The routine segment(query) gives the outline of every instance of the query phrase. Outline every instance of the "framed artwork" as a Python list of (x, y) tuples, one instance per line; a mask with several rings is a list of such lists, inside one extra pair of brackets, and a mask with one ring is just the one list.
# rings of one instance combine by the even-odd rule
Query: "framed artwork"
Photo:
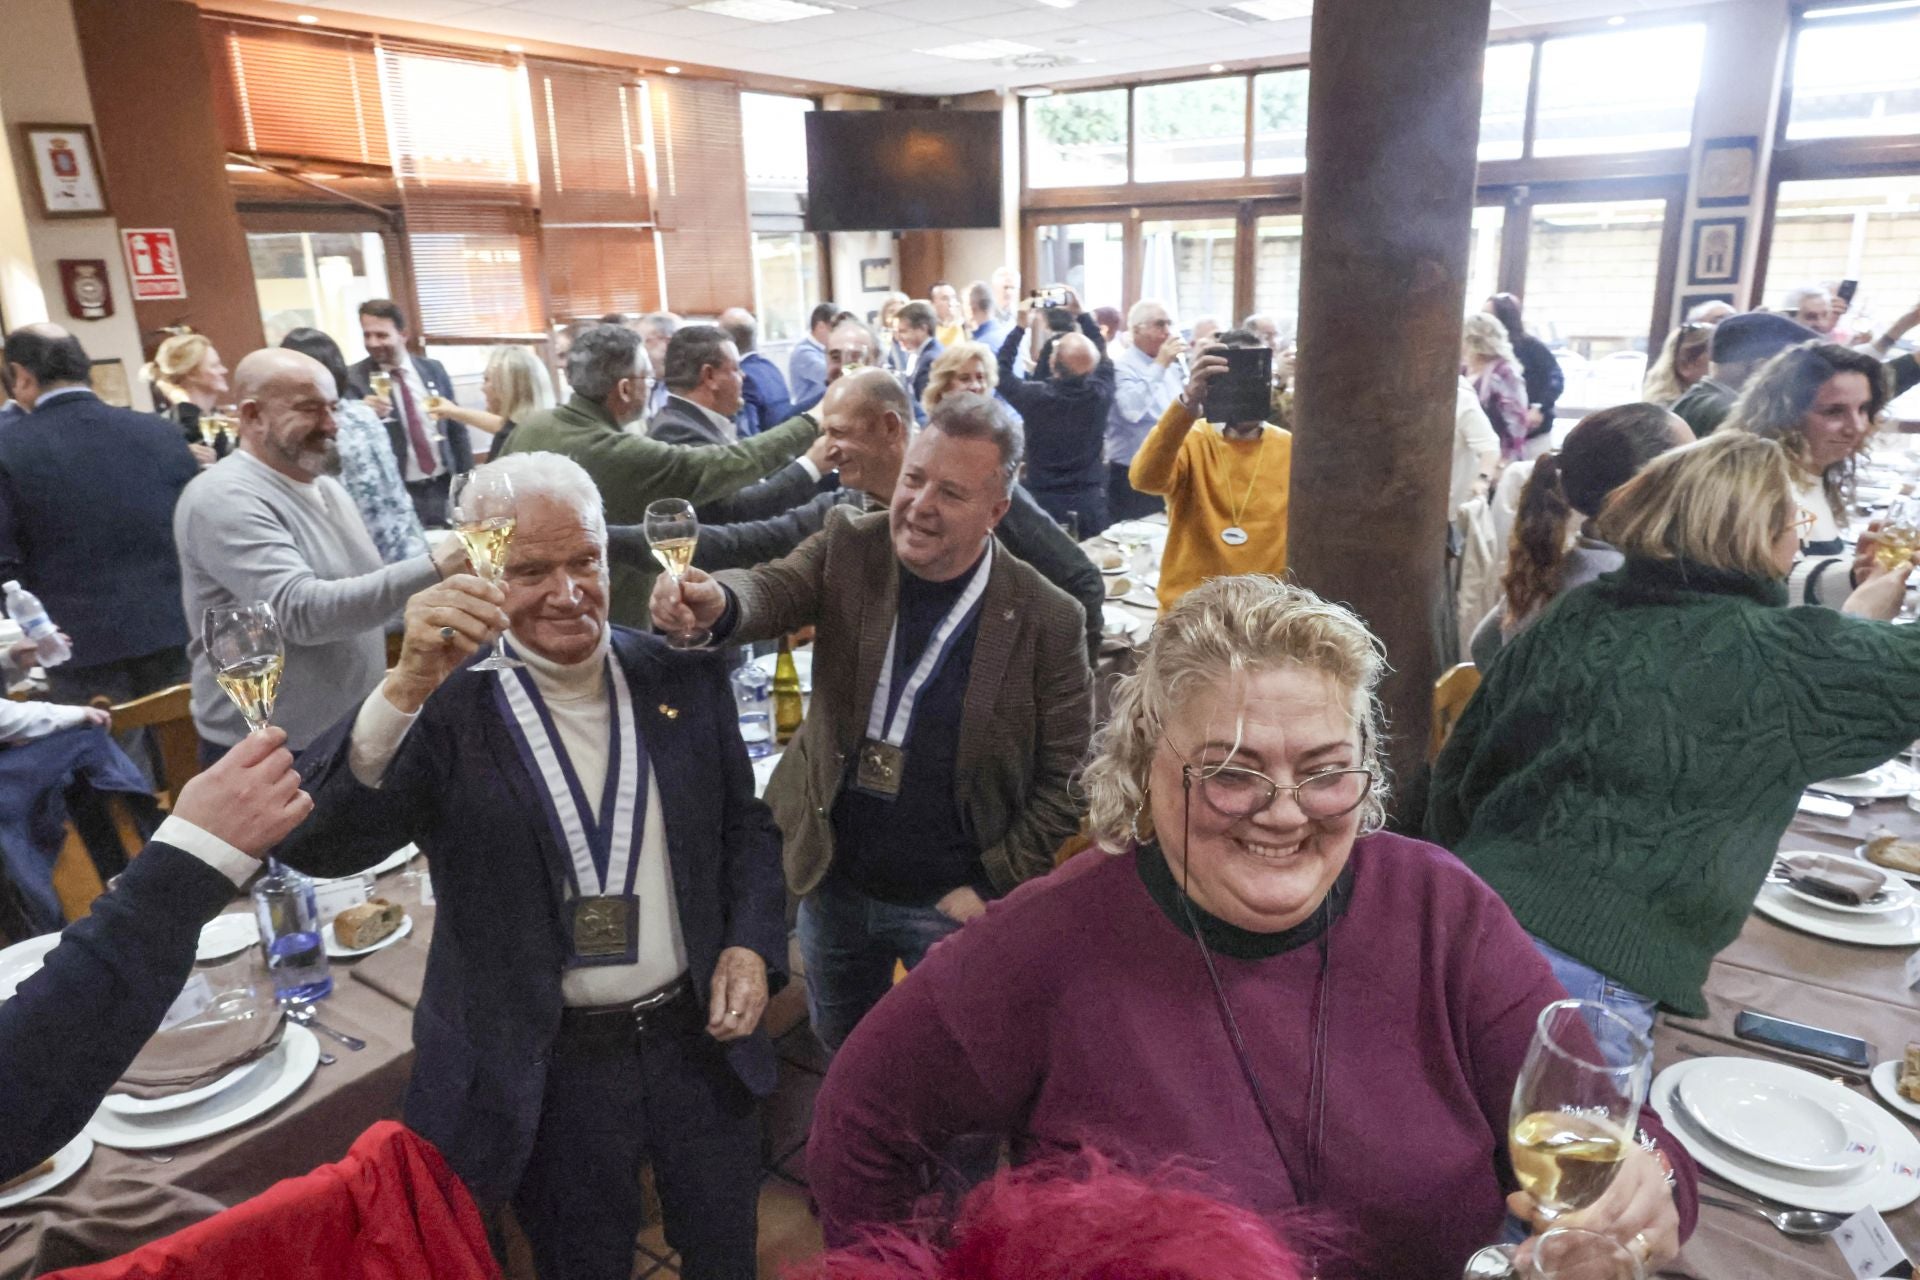
[(884, 292), (892, 289), (892, 258), (875, 258), (873, 259), (862, 259), (860, 263), (862, 290), (866, 292)]
[(81, 124), (47, 124), (23, 123), (19, 127), (39, 196), (41, 215), (47, 218), (100, 217), (110, 212), (91, 125)]
[(132, 408), (132, 402), (129, 382), (124, 362), (118, 358), (91, 361), (90, 382), (91, 388), (103, 403), (123, 408)]
[(1699, 219), (1693, 226), (1687, 284), (1694, 285), (1732, 284), (1739, 278), (1744, 240), (1745, 219), (1741, 218)]
[(1703, 207), (1745, 206), (1751, 200), (1757, 161), (1758, 139), (1754, 137), (1725, 137), (1706, 140), (1704, 144), (1696, 191), (1696, 203)]

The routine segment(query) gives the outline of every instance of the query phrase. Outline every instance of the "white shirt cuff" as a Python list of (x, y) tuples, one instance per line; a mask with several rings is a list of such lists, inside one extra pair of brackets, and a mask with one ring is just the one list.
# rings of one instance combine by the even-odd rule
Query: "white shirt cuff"
[(813, 481), (817, 482), (822, 478), (823, 472), (814, 462), (810, 456), (802, 453), (796, 460), (801, 467), (806, 471)]
[(153, 841), (167, 843), (185, 851), (228, 878), (237, 888), (243, 885), (261, 866), (260, 860), (245, 853), (189, 821), (173, 814), (163, 821), (153, 835)]
[(406, 713), (394, 706), (385, 695), (384, 683), (377, 685), (362, 705), (350, 735), (349, 767), (357, 781), (370, 788), (378, 789), (392, 760), (417, 718), (418, 713)]

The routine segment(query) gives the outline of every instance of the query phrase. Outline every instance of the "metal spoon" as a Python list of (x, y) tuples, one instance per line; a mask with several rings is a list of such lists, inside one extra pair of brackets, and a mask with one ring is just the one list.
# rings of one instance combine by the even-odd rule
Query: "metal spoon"
[(1771, 1210), (1758, 1204), (1723, 1199), (1702, 1193), (1699, 1197), (1701, 1202), (1723, 1208), (1750, 1213), (1767, 1220), (1784, 1234), (1801, 1237), (1823, 1236), (1829, 1234), (1846, 1220), (1841, 1214), (1790, 1208)]

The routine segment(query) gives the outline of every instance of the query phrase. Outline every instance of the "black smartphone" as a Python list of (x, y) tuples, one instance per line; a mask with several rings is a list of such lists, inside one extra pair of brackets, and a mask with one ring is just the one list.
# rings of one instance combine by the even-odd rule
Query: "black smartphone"
[(1227, 424), (1265, 421), (1271, 412), (1272, 349), (1263, 345), (1258, 347), (1223, 347), (1208, 353), (1224, 355), (1228, 363), (1227, 369), (1212, 376), (1208, 381), (1204, 398), (1203, 415), (1210, 423)]
[(1864, 1071), (1872, 1069), (1873, 1061), (1869, 1044), (1863, 1039), (1746, 1010), (1737, 1015), (1734, 1031), (1736, 1037), (1835, 1062)]
[(1853, 279), (1841, 280), (1836, 291), (1836, 296), (1844, 303), (1851, 304), (1857, 290), (1858, 281)]

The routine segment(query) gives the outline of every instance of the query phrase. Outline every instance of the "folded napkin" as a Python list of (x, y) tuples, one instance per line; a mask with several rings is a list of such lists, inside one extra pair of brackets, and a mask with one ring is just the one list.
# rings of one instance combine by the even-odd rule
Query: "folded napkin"
[(164, 1098), (209, 1084), (239, 1067), (264, 1056), (278, 1044), (284, 1024), (277, 1008), (246, 1007), (237, 1016), (196, 1018), (154, 1035), (110, 1092), (142, 1099)]
[(1887, 876), (1875, 868), (1853, 859), (1819, 853), (1802, 853), (1785, 857), (1781, 861), (1793, 886), (1815, 896), (1848, 905), (1864, 905), (1886, 889)]

